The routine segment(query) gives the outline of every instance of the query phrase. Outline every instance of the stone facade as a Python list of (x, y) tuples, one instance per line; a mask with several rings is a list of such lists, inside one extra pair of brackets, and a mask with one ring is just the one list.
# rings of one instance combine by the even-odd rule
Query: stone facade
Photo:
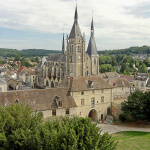
[(87, 50), (86, 52), (85, 41), (85, 37), (84, 33), (82, 36), (80, 29), (78, 21), (78, 18), (77, 7), (76, 7), (74, 19), (74, 22), (70, 33), (67, 37), (67, 41), (66, 52), (65, 49), (64, 34), (63, 36), (62, 49), (62, 53), (60, 53), (50, 54), (48, 58), (43, 58), (40, 64), (37, 69), (36, 84), (36, 86), (40, 88), (57, 87), (58, 84), (67, 76), (75, 77), (76, 76), (81, 76), (98, 75), (99, 71), (99, 55), (98, 55), (95, 41), (94, 36), (94, 27), (93, 20), (92, 18), (91, 29), (91, 35), (88, 46)]

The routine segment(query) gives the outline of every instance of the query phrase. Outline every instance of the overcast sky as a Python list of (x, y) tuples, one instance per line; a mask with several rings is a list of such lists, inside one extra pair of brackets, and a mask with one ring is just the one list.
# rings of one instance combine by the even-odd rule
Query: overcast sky
[[(61, 50), (62, 42), (62, 35), (64, 30), (65, 36), (69, 34), (73, 24), (76, 1), (74, 0), (0, 0), (0, 48), (14, 48), (18, 49), (37, 48)], [(150, 45), (150, 0), (78, 0), (77, 3), (78, 7), (78, 11), (79, 25), (82, 33), (85, 32), (86, 40), (86, 47), (89, 41), (90, 31), (90, 27), (92, 16), (92, 9), (93, 13), (95, 32), (95, 38), (98, 50), (112, 49), (127, 48), (131, 46), (135, 46)]]

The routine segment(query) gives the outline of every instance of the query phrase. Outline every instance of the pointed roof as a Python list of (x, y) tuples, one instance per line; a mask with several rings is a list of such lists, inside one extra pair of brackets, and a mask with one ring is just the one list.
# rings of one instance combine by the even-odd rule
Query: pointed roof
[(64, 34), (63, 32), (63, 36), (62, 47), (62, 52), (64, 55), (65, 51), (65, 43), (64, 38)]
[(93, 19), (92, 17), (91, 28), (91, 34), (88, 46), (87, 52), (89, 55), (90, 56), (98, 56), (98, 54), (95, 40), (94, 35), (94, 28)]
[(82, 36), (78, 22), (78, 17), (77, 8), (77, 4), (76, 6), (74, 20), (74, 22), (70, 33), (69, 38), (73, 38), (77, 37), (82, 38)]

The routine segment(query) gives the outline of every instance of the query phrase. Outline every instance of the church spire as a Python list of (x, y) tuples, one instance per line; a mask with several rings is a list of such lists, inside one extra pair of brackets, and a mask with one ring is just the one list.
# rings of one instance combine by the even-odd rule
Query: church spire
[(78, 23), (78, 18), (77, 7), (77, 3), (76, 6), (74, 19), (74, 22), (77, 23)]
[(70, 33), (69, 38), (74, 38), (79, 37), (77, 38), (82, 38), (82, 35), (79, 27), (78, 20), (77, 6), (77, 3), (76, 5), (74, 18), (74, 22)]
[(62, 47), (62, 52), (64, 55), (65, 51), (65, 43), (64, 38), (64, 34), (63, 32), (63, 36)]
[(91, 26), (91, 30), (95, 31), (94, 30), (93, 18), (93, 10), (92, 13), (92, 19)]
[(91, 29), (91, 34), (88, 46), (87, 52), (89, 55), (90, 56), (97, 56), (98, 54), (96, 45), (94, 35), (94, 27), (93, 18), (92, 16)]

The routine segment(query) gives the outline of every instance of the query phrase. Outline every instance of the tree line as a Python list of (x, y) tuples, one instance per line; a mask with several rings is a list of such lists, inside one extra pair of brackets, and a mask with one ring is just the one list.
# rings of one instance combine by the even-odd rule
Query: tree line
[(38, 56), (40, 57), (47, 56), (51, 53), (60, 53), (60, 51), (56, 50), (51, 50), (37, 49), (30, 49), (24, 50), (10, 49), (0, 48), (0, 56), (7, 57), (15, 57), (16, 55), (20, 55), (22, 57), (34, 57)]
[(98, 54), (107, 55), (105, 54), (110, 55), (118, 55), (119, 54), (123, 55), (126, 54), (124, 55), (138, 54), (150, 54), (150, 46), (145, 46), (137, 47), (139, 46), (135, 47), (132, 47), (124, 49), (109, 50), (98, 51)]

